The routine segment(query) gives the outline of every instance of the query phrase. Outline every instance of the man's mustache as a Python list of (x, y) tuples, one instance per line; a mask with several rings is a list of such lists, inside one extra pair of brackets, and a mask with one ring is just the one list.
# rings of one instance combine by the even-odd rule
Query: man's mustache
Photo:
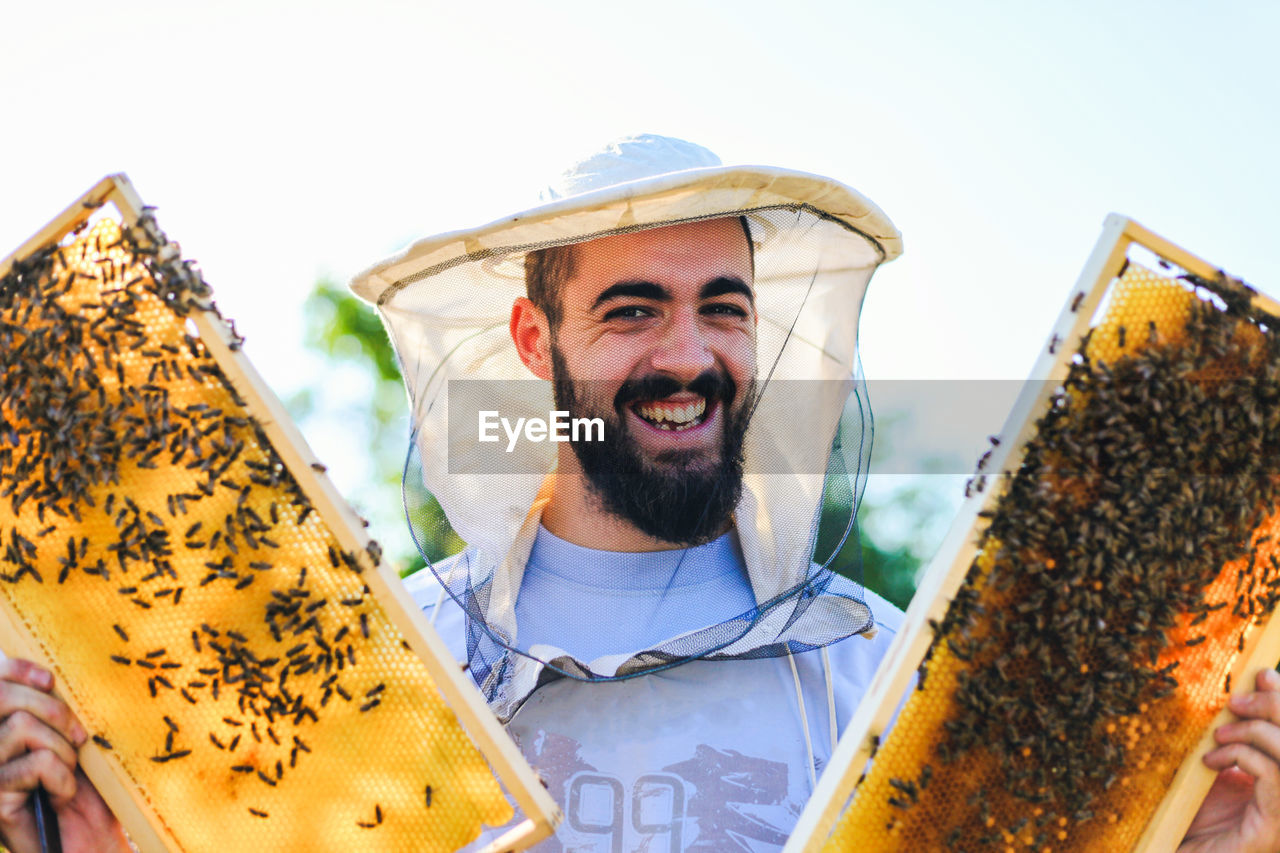
[(686, 383), (664, 374), (654, 374), (624, 381), (615, 396), (615, 406), (619, 411), (632, 402), (662, 399), (683, 391), (688, 391), (699, 395), (709, 401), (731, 402), (736, 396), (736, 382), (724, 371), (708, 370)]

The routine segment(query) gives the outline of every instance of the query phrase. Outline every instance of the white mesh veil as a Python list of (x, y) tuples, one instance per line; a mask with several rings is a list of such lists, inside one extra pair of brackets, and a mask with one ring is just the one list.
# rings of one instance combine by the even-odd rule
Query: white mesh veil
[[(856, 319), (873, 269), (901, 252), (900, 236), (884, 214), (863, 196), (827, 178), (766, 167), (722, 167), (707, 149), (659, 136), (625, 139), (570, 170), (547, 204), (477, 229), (430, 238), (357, 277), (352, 289), (379, 308), (398, 355), (410, 396), (413, 433), (405, 481), (406, 508), (419, 546), (439, 581), (466, 613), (470, 671), (498, 712), (510, 711), (544, 679), (560, 675), (589, 680), (627, 677), (695, 659), (758, 657), (817, 647), (875, 629), (858, 584), (831, 571), (832, 558), (856, 533), (854, 520), (871, 448), (871, 415), (858, 367)], [(513, 300), (525, 293), (525, 256), (530, 251), (635, 231), (723, 217), (745, 217), (753, 248), (755, 309), (757, 314), (755, 394), (743, 442), (742, 489), (732, 520), (756, 604), (739, 615), (677, 634), (651, 647), (583, 662), (552, 646), (520, 648), (515, 612), (521, 581), (546, 500), (554, 489), (557, 443), (480, 441), (475, 412), (488, 408), (513, 419), (553, 411), (552, 384), (535, 380), (518, 357), (508, 329)], [(445, 523), (457, 536), (440, 559)]]

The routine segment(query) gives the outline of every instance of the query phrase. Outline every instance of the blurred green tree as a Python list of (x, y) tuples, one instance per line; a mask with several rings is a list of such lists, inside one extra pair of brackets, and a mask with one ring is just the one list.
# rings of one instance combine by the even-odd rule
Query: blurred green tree
[[(357, 459), (334, 459), (329, 468), (355, 507), (370, 520), (372, 532), (383, 545), (385, 553), (398, 564), (404, 576), (425, 566), (405, 521), (401, 484), (409, 438), (407, 398), (393, 348), (375, 311), (333, 281), (320, 280), (304, 305), (304, 344), (318, 364), (317, 379), (287, 401), (291, 413), (309, 433), (323, 434), (329, 427), (341, 431)], [(463, 543), (448, 528), (438, 503), (424, 510), (437, 515), (439, 523), (425, 526), (432, 532), (430, 540), (419, 544), (433, 560), (459, 551)]]

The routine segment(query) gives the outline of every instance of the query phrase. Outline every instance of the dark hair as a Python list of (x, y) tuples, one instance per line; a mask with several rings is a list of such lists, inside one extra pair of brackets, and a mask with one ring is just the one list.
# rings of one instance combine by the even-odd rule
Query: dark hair
[(527, 295), (531, 302), (545, 314), (551, 327), (556, 328), (561, 320), (561, 302), (559, 295), (561, 287), (573, 276), (575, 269), (575, 258), (574, 245), (570, 244), (528, 252), (525, 258), (525, 274)]
[[(562, 315), (559, 293), (561, 288), (575, 273), (575, 243), (527, 252), (525, 259), (525, 275), (527, 296), (534, 305), (544, 313), (553, 329), (557, 327)], [(746, 215), (737, 217), (746, 236), (753, 277), (755, 272), (755, 249)]]

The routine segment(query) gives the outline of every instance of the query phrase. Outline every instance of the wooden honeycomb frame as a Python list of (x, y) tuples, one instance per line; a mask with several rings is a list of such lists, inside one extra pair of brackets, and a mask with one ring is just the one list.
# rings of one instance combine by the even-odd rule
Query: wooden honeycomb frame
[[(1213, 287), (1214, 282), (1261, 314), (1280, 318), (1280, 303), (1225, 278), (1219, 269), (1126, 218), (1113, 214), (1106, 219), (1102, 234), (1058, 318), (1026, 384), (1009, 415), (985, 468), (991, 485), (968, 496), (909, 607), (901, 629), (849, 725), (786, 847), (787, 853), (821, 850), (845, 809), (879, 743), (934, 639), (933, 625), (941, 622), (975, 560), (978, 538), (987, 523), (979, 514), (995, 508), (1008, 477), (1019, 469), (1027, 442), (1031, 439), (1057, 388), (1061, 385), (1106, 293), (1128, 264), (1131, 247), (1143, 248)], [(1211, 732), (1234, 717), (1224, 709), (1207, 725), (1197, 746), (1186, 755), (1157, 809), (1150, 816), (1134, 851), (1172, 851), (1183, 837), (1216, 774), (1204, 767), (1201, 758), (1215, 746)], [(1231, 672), (1236, 684), (1251, 684), (1257, 673), (1280, 660), (1280, 619), (1271, 617), (1250, 634)], [(867, 827), (867, 833), (878, 834), (882, 827)]]
[[(393, 565), (383, 563), (375, 568), (365, 564), (361, 578), (409, 648), (425, 665), (432, 680), (509, 796), (525, 818), (483, 849), (494, 851), (523, 849), (550, 835), (560, 820), (560, 810), (487, 706), (482, 696), (455, 662), (444, 643), (407, 594)], [(373, 554), (363, 522), (340, 495), (279, 402), (241, 350), (233, 329), (215, 311), (193, 306), (188, 316), (206, 350), (245, 403), (245, 410), (256, 420), (314, 510), (346, 553), (358, 555)], [(80, 751), (81, 765), (140, 849), (147, 852), (179, 848), (175, 839), (140, 792), (120, 770), (119, 762), (105, 749), (91, 741)], [(7, 275), (16, 261), (58, 241), (86, 223), (95, 210), (109, 203), (119, 212), (122, 226), (136, 225), (145, 208), (125, 175), (113, 175), (102, 180), (0, 264), (0, 279)], [(56, 666), (8, 599), (0, 595), (0, 647), (6, 655), (31, 659), (57, 672)]]

